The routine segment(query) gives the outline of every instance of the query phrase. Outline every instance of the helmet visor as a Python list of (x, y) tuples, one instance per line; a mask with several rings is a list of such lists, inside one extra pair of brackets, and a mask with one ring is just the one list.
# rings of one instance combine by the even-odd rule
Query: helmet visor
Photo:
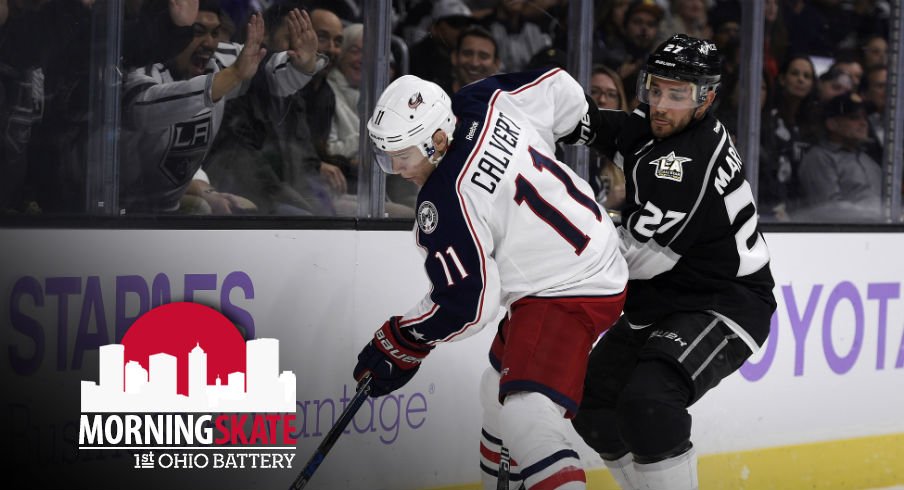
[(423, 153), (415, 146), (411, 146), (402, 150), (386, 151), (374, 146), (374, 152), (377, 162), (382, 170), (389, 174), (397, 174), (404, 168), (420, 163), (425, 157)]
[(641, 102), (660, 109), (692, 109), (701, 106), (706, 100), (705, 96), (701, 97), (701, 89), (696, 83), (660, 77), (642, 71), (638, 83), (637, 98)]

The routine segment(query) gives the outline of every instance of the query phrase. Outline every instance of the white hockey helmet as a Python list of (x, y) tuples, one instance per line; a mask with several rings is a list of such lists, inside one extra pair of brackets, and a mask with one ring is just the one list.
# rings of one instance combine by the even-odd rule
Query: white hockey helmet
[(393, 170), (392, 159), (388, 152), (396, 152), (414, 147), (433, 164), (437, 164), (443, 156), (437, 154), (432, 138), (436, 130), (441, 129), (447, 134), (449, 142), (451, 142), (456, 119), (452, 111), (450, 98), (438, 85), (412, 75), (403, 75), (388, 85), (377, 102), (372, 116), (367, 124), (368, 133), (374, 145), (377, 160), (381, 168), (388, 173), (397, 173)]

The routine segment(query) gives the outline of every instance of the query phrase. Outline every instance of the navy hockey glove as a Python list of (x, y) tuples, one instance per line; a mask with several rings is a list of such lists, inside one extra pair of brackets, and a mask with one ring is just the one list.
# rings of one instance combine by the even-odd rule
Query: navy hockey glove
[(387, 321), (375, 334), (373, 339), (362, 349), (358, 356), (358, 361), (353, 374), (355, 379), (360, 381), (365, 374), (370, 372), (373, 379), (371, 397), (378, 397), (392, 392), (404, 386), (415, 374), (419, 368), (422, 361), (434, 347), (416, 341), (398, 326), (400, 317), (396, 316)]

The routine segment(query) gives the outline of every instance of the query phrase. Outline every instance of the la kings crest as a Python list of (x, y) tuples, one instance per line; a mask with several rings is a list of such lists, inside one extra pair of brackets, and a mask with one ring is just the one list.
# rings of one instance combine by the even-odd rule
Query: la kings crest
[(434, 204), (428, 200), (421, 203), (418, 209), (416, 218), (419, 229), (426, 234), (431, 234), (436, 228), (438, 224), (438, 212)]
[(691, 161), (693, 159), (679, 156), (673, 151), (667, 155), (651, 161), (649, 163), (656, 166), (655, 175), (657, 178), (671, 180), (677, 182), (681, 182), (683, 177), (683, 163)]

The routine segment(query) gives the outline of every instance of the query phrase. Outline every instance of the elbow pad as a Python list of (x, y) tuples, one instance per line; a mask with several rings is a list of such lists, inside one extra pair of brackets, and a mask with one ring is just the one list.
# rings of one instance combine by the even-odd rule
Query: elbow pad
[(603, 125), (603, 119), (599, 109), (597, 107), (595, 101), (585, 94), (588, 104), (587, 112), (582, 116), (577, 125), (572, 132), (559, 139), (559, 142), (572, 145), (576, 145), (580, 144), (592, 147)]

